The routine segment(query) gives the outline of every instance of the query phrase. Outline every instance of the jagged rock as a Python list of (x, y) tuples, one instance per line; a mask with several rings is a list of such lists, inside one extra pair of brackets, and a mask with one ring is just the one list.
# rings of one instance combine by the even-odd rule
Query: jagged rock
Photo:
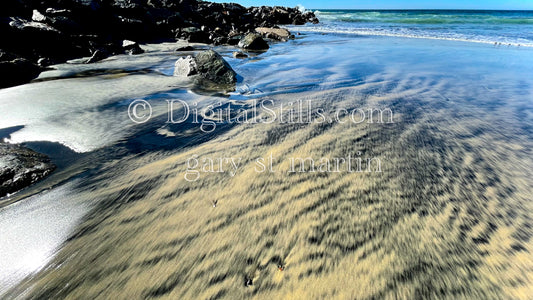
[(175, 63), (174, 76), (186, 77), (197, 74), (198, 70), (197, 69), (196, 61), (192, 56), (188, 56), (186, 57), (182, 57), (178, 59)]
[(32, 16), (32, 20), (36, 22), (44, 22), (46, 19), (46, 17), (37, 10), (35, 9), (34, 8)]
[(9, 193), (13, 193), (38, 181), (50, 174), (55, 168), (55, 167), (46, 156), (33, 151), (24, 147), (4, 143), (0, 143), (0, 197), (4, 196)]
[(46, 24), (32, 21), (27, 21), (23, 19), (19, 18), (11, 18), (9, 25), (13, 28), (17, 30), (31, 32), (48, 32), (59, 33), (59, 31), (52, 27)]
[(266, 41), (264, 41), (262, 37), (258, 34), (253, 33), (249, 33), (243, 38), (239, 41), (238, 46), (241, 48), (248, 50), (266, 50), (270, 47), (269, 46)]

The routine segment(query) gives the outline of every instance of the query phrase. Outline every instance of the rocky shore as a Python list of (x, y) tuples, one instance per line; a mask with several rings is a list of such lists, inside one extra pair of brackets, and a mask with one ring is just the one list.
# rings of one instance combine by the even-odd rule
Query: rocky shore
[(183, 39), (194, 42), (218, 45), (238, 45), (247, 34), (256, 33), (268, 39), (284, 41), (290, 38), (290, 34), (276, 26), (286, 24), (302, 25), (308, 22), (319, 23), (313, 12), (302, 12), (296, 8), (278, 7), (251, 7), (247, 8), (235, 3), (215, 3), (192, 0), (109, 0), (6, 0), (0, 13), (0, 31), (2, 35), (0, 42), (0, 88), (26, 83), (35, 77), (49, 65), (64, 62), (70, 59), (82, 57), (92, 57), (86, 62), (91, 63), (119, 53), (139, 54), (143, 52), (138, 43), (170, 41), (177, 39)]
[(30, 149), (20, 146), (0, 142), (0, 198), (10, 193), (13, 193), (38, 181), (50, 174), (55, 169), (55, 165), (51, 163), (49, 158)]

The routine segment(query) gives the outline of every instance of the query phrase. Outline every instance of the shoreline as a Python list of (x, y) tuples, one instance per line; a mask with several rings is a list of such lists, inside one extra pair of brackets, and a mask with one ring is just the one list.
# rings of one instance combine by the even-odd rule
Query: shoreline
[(431, 40), (437, 40), (457, 42), (472, 43), (480, 44), (493, 45), (496, 47), (510, 47), (521, 48), (519, 47), (533, 48), (533, 43), (529, 44), (509, 43), (503, 43), (491, 41), (481, 41), (465, 39), (453, 38), (434, 37), (424, 36), (409, 35), (389, 34), (380, 34), (369, 32), (361, 31), (357, 32), (351, 31), (329, 31), (321, 29), (319, 30), (313, 30), (310, 28), (303, 28), (298, 31), (305, 33), (325, 33), (342, 35), (365, 36), (387, 37), (404, 38), (414, 39)]

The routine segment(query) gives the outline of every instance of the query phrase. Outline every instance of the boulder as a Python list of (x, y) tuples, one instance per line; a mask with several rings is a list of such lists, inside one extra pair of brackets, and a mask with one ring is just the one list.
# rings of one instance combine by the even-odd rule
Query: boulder
[(37, 10), (35, 9), (34, 8), (32, 16), (32, 20), (36, 22), (44, 22), (46, 21), (46, 17)]
[(198, 70), (197, 69), (196, 61), (192, 56), (188, 56), (186, 57), (182, 57), (178, 59), (175, 63), (175, 67), (173, 75), (176, 76), (185, 77), (197, 74)]
[(137, 42), (132, 41), (128, 40), (124, 40), (122, 43), (122, 47), (125, 53), (128, 54), (133, 55), (140, 54), (144, 53), (144, 50), (139, 46)]
[(97, 62), (106, 58), (112, 55), (112, 53), (111, 53), (105, 49), (101, 48), (103, 49), (98, 49), (94, 51), (92, 55), (85, 63), (88, 64)]
[(207, 50), (199, 53), (193, 58), (192, 56), (182, 57), (175, 62), (174, 76), (186, 77), (198, 74), (196, 82), (202, 86), (211, 88), (219, 86), (223, 86), (234, 85), (236, 82), (236, 73), (226, 61), (216, 52), (212, 50)]
[(37, 62), (37, 65), (42, 68), (45, 68), (49, 66), (54, 64), (54, 62), (49, 58), (41, 57), (43, 58), (39, 58)]
[(254, 33), (249, 33), (243, 38), (239, 41), (238, 46), (241, 48), (248, 50), (266, 50), (270, 47), (269, 46), (265, 40), (258, 34)]
[(236, 52), (232, 52), (234, 53), (232, 54), (234, 58), (239, 58), (241, 59), (246, 58), (249, 56), (243, 53), (244, 52), (236, 51)]
[(122, 47), (122, 44), (119, 44), (111, 42), (112, 43), (100, 44), (96, 43), (92, 44), (92, 55), (86, 63), (93, 63), (114, 55), (126, 53)]
[(55, 169), (55, 165), (50, 162), (49, 158), (42, 154), (40, 154), (24, 147), (4, 143), (0, 143), (0, 197), (2, 197), (9, 193), (13, 193), (26, 187), (40, 180), (50, 174)]
[(291, 36), (290, 32), (286, 29), (280, 28), (275, 28), (259, 27), (255, 29), (256, 32), (268, 38), (269, 38), (282, 41), (283, 40), (288, 40)]
[(16, 85), (23, 84), (30, 81), (38, 76), (41, 72), (41, 68), (35, 64), (23, 58), (13, 58), (15, 59), (9, 60), (0, 61), (0, 88), (4, 88)]
[(216, 84), (227, 85), (233, 85), (237, 82), (236, 75), (235, 71), (231, 67), (218, 53), (212, 50), (206, 50), (198, 53), (195, 59), (199, 74), (204, 78)]

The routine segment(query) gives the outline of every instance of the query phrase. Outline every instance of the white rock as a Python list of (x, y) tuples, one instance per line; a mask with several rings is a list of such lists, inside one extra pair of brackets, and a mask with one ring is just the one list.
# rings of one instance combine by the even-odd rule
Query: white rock
[(197, 73), (197, 67), (195, 59), (191, 56), (186, 56), (188, 57), (182, 57), (178, 59), (175, 63), (174, 76), (178, 76), (185, 77), (193, 75)]
[(35, 9), (34, 8), (32, 16), (32, 20), (36, 22), (44, 22), (46, 19), (46, 17), (37, 10)]

